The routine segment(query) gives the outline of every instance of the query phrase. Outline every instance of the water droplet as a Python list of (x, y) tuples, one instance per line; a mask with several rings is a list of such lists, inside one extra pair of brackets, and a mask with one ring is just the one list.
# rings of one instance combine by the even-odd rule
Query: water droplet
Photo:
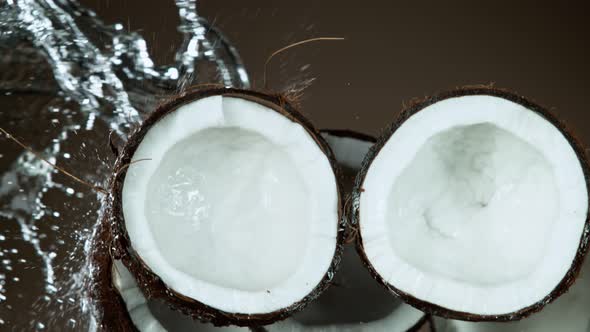
[[(198, 43), (198, 49), (182, 49), (177, 53), (178, 63), (163, 70), (154, 66), (148, 54), (145, 41), (138, 35), (126, 33), (123, 25), (106, 26), (99, 20), (89, 16), (87, 28), (96, 30), (100, 34), (105, 32), (113, 39), (104, 42), (109, 54), (100, 54), (102, 47), (97, 47), (76, 25), (68, 8), (62, 11), (52, 10), (34, 1), (24, 2), (16, 8), (23, 13), (8, 22), (8, 29), (12, 34), (26, 33), (35, 46), (43, 43), (43, 48), (55, 55), (49, 63), (60, 91), (56, 95), (71, 108), (50, 106), (45, 108), (51, 113), (49, 121), (53, 126), (40, 141), (47, 142), (46, 146), (40, 146), (48, 161), (60, 163), (60, 158), (69, 159), (73, 156), (63, 151), (62, 144), (85, 125), (85, 129), (93, 129), (95, 122), (108, 125), (121, 136), (126, 135), (129, 128), (142, 119), (132, 105), (134, 95), (126, 91), (126, 78), (147, 79), (181, 85), (193, 83), (180, 73), (177, 68), (187, 68), (192, 73), (200, 73), (198, 62), (205, 56), (212, 57), (207, 60), (218, 65), (217, 75), (226, 86), (248, 87), (248, 79), (233, 48), (215, 35), (215, 31), (206, 30), (196, 14), (194, 1), (177, 0), (184, 37)], [(31, 264), (20, 268), (37, 268), (45, 278), (46, 295), (71, 289), (64, 289), (59, 276), (54, 276), (54, 262), (56, 246), (62, 244), (74, 263), (67, 267), (74, 273), (80, 272), (77, 263), (85, 258), (80, 253), (80, 248), (87, 243), (92, 230), (79, 231), (85, 226), (92, 225), (89, 217), (68, 226), (73, 228), (77, 244), (66, 245), (63, 239), (52, 239), (56, 234), (39, 233), (35, 224), (39, 225), (51, 216), (58, 218), (68, 207), (62, 202), (49, 198), (43, 193), (51, 193), (56, 188), (81, 199), (84, 195), (53, 181), (54, 169), (36, 160), (33, 155), (24, 154), (10, 170), (0, 172), (2, 192), (0, 199), (15, 197), (12, 201), (28, 207), (28, 211), (18, 211), (27, 216), (18, 221), (22, 232), (16, 237), (28, 242), (37, 255), (43, 262), (38, 266), (36, 257), (28, 260), (21, 258), (17, 262)], [(91, 151), (105, 142), (91, 140), (80, 145)], [(100, 178), (91, 162), (87, 161), (85, 167), (80, 169)], [(47, 330), (44, 323), (31, 321), (30, 329)], [(24, 170), (35, 178), (20, 180)], [(66, 316), (64, 320), (75, 326), (76, 320)], [(46, 296), (45, 301), (53, 301), (56, 295)], [(50, 225), (52, 231), (58, 231), (59, 227)], [(7, 238), (0, 234), (0, 242)], [(16, 191), (23, 192), (20, 196), (15, 195)]]
[(53, 294), (57, 292), (57, 288), (52, 284), (48, 284), (47, 286), (46, 284), (46, 289), (49, 293)]

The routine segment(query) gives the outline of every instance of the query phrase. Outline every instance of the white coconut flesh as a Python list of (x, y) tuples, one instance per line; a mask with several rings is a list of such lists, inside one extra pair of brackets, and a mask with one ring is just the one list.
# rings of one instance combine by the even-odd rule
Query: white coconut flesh
[(588, 197), (581, 163), (569, 142), (557, 128), (543, 117), (519, 104), (499, 97), (483, 95), (450, 98), (433, 104), (412, 116), (396, 130), (372, 161), (363, 182), (359, 203), (359, 222), (365, 253), (377, 273), (390, 285), (418, 299), (453, 310), (481, 315), (497, 315), (511, 313), (535, 304), (554, 290), (571, 267), (579, 246), (586, 218)]
[(338, 222), (338, 196), (336, 180), (329, 161), (311, 135), (299, 124), (263, 105), (237, 97), (212, 96), (189, 103), (168, 114), (149, 129), (133, 156), (133, 160), (147, 158), (151, 160), (132, 164), (125, 177), (122, 198), (125, 225), (133, 248), (146, 264), (168, 287), (183, 295), (222, 311), (248, 314), (267, 313), (282, 309), (301, 300), (315, 288), (329, 269), (335, 252)]
[(133, 324), (141, 332), (209, 332), (216, 332), (249, 331), (249, 328), (237, 327), (216, 327), (211, 324), (202, 323), (171, 309), (167, 306), (159, 302), (151, 301), (147, 301), (130, 272), (127, 269), (120, 261), (115, 261), (112, 268), (112, 277), (113, 283), (117, 291), (121, 295)]
[(481, 322), (473, 323), (464, 321), (437, 319), (436, 324), (437, 331), (446, 332), (494, 332), (498, 331), (507, 332), (590, 332), (590, 315), (588, 311), (590, 307), (590, 264), (586, 262), (578, 280), (567, 293), (545, 307), (542, 311), (520, 321), (514, 322), (493, 323), (491, 322)]
[[(343, 255), (339, 270), (334, 279), (332, 286), (306, 308), (288, 319), (266, 327), (269, 332), (276, 332), (289, 331), (293, 332), (370, 331), (404, 332), (413, 327), (424, 317), (424, 313), (408, 305), (393, 297), (380, 286), (363, 266), (361, 261), (353, 246), (346, 246)], [(325, 132), (321, 134), (326, 140), (334, 153), (339, 165), (358, 171), (363, 159), (373, 143), (352, 137), (335, 135)]]

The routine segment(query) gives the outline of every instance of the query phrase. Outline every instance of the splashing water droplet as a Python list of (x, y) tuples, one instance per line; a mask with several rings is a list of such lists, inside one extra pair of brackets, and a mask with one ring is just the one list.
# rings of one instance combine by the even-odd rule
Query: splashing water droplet
[[(146, 41), (138, 34), (125, 32), (122, 24), (106, 25), (95, 14), (72, 1), (60, 0), (22, 0), (0, 2), (0, 103), (10, 105), (19, 112), (0, 112), (0, 124), (31, 143), (48, 160), (75, 170), (75, 174), (91, 182), (105, 181), (110, 173), (110, 156), (103, 142), (110, 130), (123, 139), (146, 114), (137, 110), (150, 110), (159, 102), (154, 96), (184, 89), (193, 84), (218, 82), (228, 86), (249, 87), (249, 80), (236, 51), (219, 31), (197, 15), (195, 0), (176, 0), (183, 42), (175, 56), (175, 63), (160, 67), (155, 66), (148, 53)], [(102, 196), (79, 189), (49, 166), (25, 151), (10, 161), (14, 154), (4, 152), (0, 156), (0, 221), (16, 226), (18, 234), (2, 233), (0, 241), (22, 241), (23, 251), (8, 251), (2, 263), (4, 284), (0, 288), (0, 302), (11, 302), (22, 296), (18, 288), (36, 278), (42, 278), (43, 287), (35, 297), (43, 300), (33, 302), (34, 310), (21, 310), (28, 319), (15, 328), (25, 330), (86, 330), (95, 319), (87, 319), (88, 309), (93, 309), (84, 286), (92, 268), (88, 261), (91, 237), (102, 213), (100, 201)], [(217, 71), (201, 70), (200, 66), (213, 67)], [(35, 312), (37, 316), (27, 316), (25, 312)], [(34, 276), (22, 271), (35, 271)], [(36, 256), (24, 256), (31, 251)]]

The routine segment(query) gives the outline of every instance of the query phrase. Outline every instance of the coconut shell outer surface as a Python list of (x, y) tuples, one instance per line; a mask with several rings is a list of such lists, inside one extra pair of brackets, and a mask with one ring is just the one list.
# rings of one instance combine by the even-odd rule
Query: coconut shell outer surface
[(113, 245), (109, 221), (107, 217), (104, 217), (99, 220), (99, 225), (92, 241), (90, 257), (91, 270), (89, 281), (88, 290), (94, 309), (97, 326), (97, 331), (104, 331), (139, 332), (133, 323), (127, 309), (126, 304), (114, 285), (112, 279), (112, 266), (113, 262), (111, 253), (112, 243)]
[[(499, 97), (521, 105), (538, 114), (556, 127), (568, 141), (574, 150), (582, 167), (586, 183), (587, 192), (590, 192), (590, 169), (588, 159), (583, 145), (566, 126), (566, 125), (547, 109), (521, 96), (506, 90), (484, 86), (467, 87), (440, 93), (431, 97), (427, 97), (422, 100), (414, 100), (405, 108), (394, 122), (388, 127), (369, 151), (357, 176), (353, 190), (353, 200), (349, 212), (353, 227), (358, 230), (361, 222), (359, 214), (360, 197), (364, 191), (363, 182), (372, 162), (379, 152), (400, 126), (412, 116), (427, 107), (440, 101), (451, 98), (474, 95), (485, 95)], [(482, 315), (452, 310), (417, 298), (412, 295), (401, 290), (390, 284), (379, 275), (365, 254), (362, 236), (361, 232), (356, 232), (356, 248), (364, 264), (374, 278), (394, 295), (399, 296), (402, 300), (418, 309), (430, 314), (456, 320), (475, 321), (514, 321), (522, 319), (540, 310), (546, 305), (565, 293), (577, 278), (588, 250), (590, 231), (590, 211), (587, 211), (585, 225), (581, 235), (578, 249), (570, 268), (558, 285), (540, 301), (522, 309), (514, 312), (498, 315)]]
[[(350, 177), (346, 175), (345, 167), (339, 164), (338, 163), (339, 173), (340, 188), (345, 189), (341, 196), (344, 202), (344, 209), (343, 222), (345, 226), (344, 231), (345, 232), (344, 239), (344, 243), (347, 244), (354, 242), (358, 229), (354, 223), (352, 223), (350, 218), (349, 213), (353, 200), (353, 196), (350, 191), (350, 185), (346, 186), (345, 184), (351, 181)], [(322, 129), (320, 133), (343, 138), (351, 138), (375, 144), (378, 140), (373, 136), (349, 129)], [(352, 181), (354, 181), (353, 177)]]
[[(306, 118), (297, 111), (292, 101), (286, 96), (279, 94), (272, 94), (242, 89), (214, 87), (187, 91), (162, 104), (132, 133), (121, 150), (113, 168), (117, 170), (110, 180), (107, 212), (113, 236), (113, 258), (120, 259), (136, 279), (140, 289), (148, 299), (154, 298), (162, 300), (175, 310), (204, 322), (209, 322), (217, 326), (235, 325), (240, 326), (257, 326), (266, 325), (285, 318), (302, 309), (321, 294), (330, 284), (339, 264), (343, 249), (345, 227), (343, 223), (340, 184), (338, 170), (333, 153), (319, 133)], [(334, 227), (338, 227), (336, 247), (331, 265), (315, 288), (300, 300), (287, 307), (268, 313), (255, 314), (235, 313), (222, 311), (183, 295), (168, 287), (145, 263), (131, 245), (125, 225), (122, 207), (122, 191), (127, 167), (132, 160), (133, 155), (143, 138), (152, 126), (165, 116), (182, 106), (200, 99), (217, 95), (239, 98), (258, 103), (271, 109), (299, 124), (308, 132), (328, 159), (335, 174), (338, 194), (338, 222)]]

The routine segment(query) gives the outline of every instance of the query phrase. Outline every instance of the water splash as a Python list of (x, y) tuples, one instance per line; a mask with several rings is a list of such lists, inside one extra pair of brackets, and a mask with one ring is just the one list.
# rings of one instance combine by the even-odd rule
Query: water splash
[[(111, 130), (123, 139), (158, 101), (155, 96), (170, 94), (194, 84), (217, 82), (228, 86), (249, 87), (249, 81), (238, 54), (223, 35), (197, 14), (195, 0), (176, 0), (181, 23), (178, 29), (182, 34), (183, 41), (175, 56), (174, 64), (156, 67), (148, 54), (146, 41), (139, 34), (124, 32), (121, 24), (107, 25), (91, 11), (70, 0), (7, 0), (0, 4), (0, 98), (4, 107), (0, 111), (0, 121), (3, 127), (32, 144), (48, 161), (68, 166), (90, 182), (106, 181), (112, 160), (104, 141)], [(0, 154), (0, 303), (0, 331), (3, 325), (30, 330), (77, 330), (92, 329), (93, 323), (81, 318), (89, 307), (82, 290), (90, 238), (100, 213), (100, 196), (80, 187), (73, 187), (71, 181), (31, 155), (2, 140)], [(30, 305), (31, 294), (23, 294), (18, 282), (32, 286), (39, 283), (39, 298)], [(200, 70), (204, 67), (215, 68), (214, 72)]]

